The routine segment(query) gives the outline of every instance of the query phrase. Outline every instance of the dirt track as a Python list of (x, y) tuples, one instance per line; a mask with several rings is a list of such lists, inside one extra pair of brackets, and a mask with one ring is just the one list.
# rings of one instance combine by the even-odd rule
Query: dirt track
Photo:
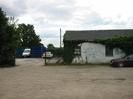
[(41, 59), (32, 59), (28, 58), (30, 59), (17, 59), (17, 64), (18, 66), (11, 68), (0, 68), (0, 99), (133, 99), (133, 68), (114, 68), (107, 66), (98, 66), (94, 65), (90, 66), (43, 66), (43, 63)]

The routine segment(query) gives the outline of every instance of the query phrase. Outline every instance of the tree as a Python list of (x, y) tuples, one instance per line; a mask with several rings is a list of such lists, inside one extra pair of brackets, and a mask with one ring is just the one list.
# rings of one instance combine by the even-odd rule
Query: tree
[(65, 49), (56, 47), (52, 44), (48, 44), (47, 46), (47, 50), (51, 52), (53, 52), (51, 53), (55, 56), (53, 57), (62, 57), (63, 56), (63, 52), (64, 50)]
[(27, 24), (19, 24), (17, 30), (17, 31), (19, 35), (19, 42), (20, 42), (19, 46), (22, 47), (30, 47), (35, 45), (39, 45), (41, 40), (38, 35), (36, 35), (34, 28), (34, 26), (29, 24), (25, 25)]
[(52, 44), (48, 44), (47, 47), (48, 50), (51, 50), (55, 49), (54, 45)]
[(8, 18), (6, 16), (5, 11), (4, 13), (0, 7), (0, 41), (1, 39), (0, 44), (0, 65), (2, 66), (6, 64), (7, 65), (15, 65), (15, 55), (16, 41), (17, 37), (16, 35), (16, 31), (14, 25), (10, 24), (9, 26), (8, 22)]
[(8, 17), (8, 24), (11, 25), (16, 28), (17, 26), (18, 19), (17, 19), (14, 17)]

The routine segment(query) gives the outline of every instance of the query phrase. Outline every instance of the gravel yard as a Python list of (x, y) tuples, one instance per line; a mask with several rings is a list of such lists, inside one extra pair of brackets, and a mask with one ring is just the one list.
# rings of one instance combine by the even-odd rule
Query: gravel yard
[(133, 68), (113, 68), (109, 66), (103, 65), (105, 66), (97, 65), (75, 66), (45, 66), (43, 65), (43, 61), (44, 60), (40, 59), (24, 58), (26, 59), (16, 59), (17, 63), (17, 67), (7, 68), (0, 68), (0, 99), (133, 99)]

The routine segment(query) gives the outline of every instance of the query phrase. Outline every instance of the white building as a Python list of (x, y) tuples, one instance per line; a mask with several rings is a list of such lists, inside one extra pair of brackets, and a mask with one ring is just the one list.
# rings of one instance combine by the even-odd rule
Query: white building
[[(72, 61), (72, 63), (87, 64), (85, 63), (90, 64), (96, 64), (105, 63), (109, 63), (111, 59), (118, 58), (125, 56), (125, 54), (121, 49), (117, 48), (112, 48), (106, 45), (106, 46), (102, 44), (96, 43), (94, 43), (95, 40), (100, 39), (106, 39), (122, 36), (127, 36), (131, 35), (131, 32), (133, 35), (133, 30), (131, 29), (126, 30), (122, 29), (124, 30), (98, 30), (82, 31), (66, 31), (66, 32), (64, 36), (64, 42), (68, 42), (68, 43), (70, 42), (75, 43), (77, 44), (75, 48), (75, 52), (74, 50), (75, 55)], [(67, 54), (69, 54), (68, 52)]]

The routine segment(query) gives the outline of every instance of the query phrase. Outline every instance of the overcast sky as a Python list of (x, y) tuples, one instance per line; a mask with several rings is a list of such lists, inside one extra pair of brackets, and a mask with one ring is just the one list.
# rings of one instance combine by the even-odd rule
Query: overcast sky
[(66, 30), (77, 30), (104, 29), (120, 29), (124, 28), (125, 29), (129, 28), (133, 28), (133, 5), (132, 0), (0, 0), (0, 5), (6, 13), (9, 16), (13, 16), (20, 20), (17, 22), (20, 23), (33, 24), (35, 28), (36, 34), (41, 36), (42, 42), (46, 45), (52, 42), (55, 46), (59, 46), (59, 30), (61, 27), (62, 31), (62, 36)]

